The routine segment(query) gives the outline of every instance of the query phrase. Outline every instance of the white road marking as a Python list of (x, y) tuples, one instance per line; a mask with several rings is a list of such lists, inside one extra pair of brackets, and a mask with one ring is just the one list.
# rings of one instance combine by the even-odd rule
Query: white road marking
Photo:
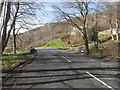
[(54, 56), (52, 57), (56, 59), (56, 56)]
[(113, 89), (111, 90), (115, 90), (115, 89), (104, 82), (102, 81), (101, 80), (90, 73), (89, 72), (85, 72), (96, 80), (103, 84), (104, 85), (108, 88)]
[(61, 57), (65, 59), (69, 62), (73, 62), (63, 56)]

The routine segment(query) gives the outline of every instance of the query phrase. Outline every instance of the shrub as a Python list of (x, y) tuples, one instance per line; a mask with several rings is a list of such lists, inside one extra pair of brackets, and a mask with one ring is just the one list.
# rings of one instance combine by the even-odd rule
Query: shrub
[(88, 40), (91, 41), (96, 41), (98, 36), (97, 37), (98, 33), (96, 32), (96, 28), (94, 27), (92, 27), (88, 29)]
[(68, 37), (68, 34), (63, 34), (65, 35), (60, 35), (60, 39), (63, 40)]
[(99, 42), (102, 43), (103, 43), (113, 38), (109, 35), (99, 34), (98, 33)]

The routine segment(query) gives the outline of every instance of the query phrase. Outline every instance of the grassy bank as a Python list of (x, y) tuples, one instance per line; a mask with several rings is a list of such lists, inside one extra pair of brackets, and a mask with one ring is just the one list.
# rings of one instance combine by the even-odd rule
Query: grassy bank
[(1, 57), (2, 61), (0, 62), (2, 65), (0, 68), (0, 69), (4, 69), (2, 70), (7, 69), (12, 69), (10, 68), (14, 67), (15, 64), (18, 63), (22, 62), (28, 59), (31, 55), (29, 52), (23, 52), (25, 53), (13, 54), (6, 54)]
[[(98, 48), (99, 50), (100, 51), (96, 51), (96, 49), (94, 45), (93, 43), (92, 45), (93, 41), (89, 41), (89, 49), (90, 53), (89, 56), (91, 56), (101, 58), (107, 58), (111, 60), (120, 60), (120, 57), (118, 55), (119, 51), (120, 53), (119, 48), (118, 50), (120, 43), (118, 46), (118, 42), (114, 41), (111, 40), (111, 36), (108, 34), (98, 34), (99, 44)], [(85, 51), (85, 47), (82, 45), (79, 46)], [(74, 52), (76, 51), (71, 51)]]
[[(89, 41), (89, 46), (90, 54), (88, 55), (100, 58), (105, 57), (103, 58), (116, 59), (120, 59), (120, 57), (117, 56), (117, 52), (116, 54), (117, 49), (114, 48), (117, 46), (117, 42), (116, 44), (115, 42), (111, 40), (111, 36), (109, 34), (105, 35), (107, 34), (98, 34), (99, 44), (99, 48), (98, 46), (99, 50), (100, 51), (96, 51), (96, 49), (94, 45), (93, 41)], [(68, 47), (66, 46), (70, 47), (71, 46), (75, 47), (79, 47), (83, 48), (84, 51), (85, 49), (83, 40), (82, 42), (70, 44), (71, 45), (66, 44), (70, 37), (68, 39), (67, 35), (63, 40), (63, 38), (59, 38), (55, 40), (53, 40), (45, 45), (41, 46), (44, 47), (48, 47), (59, 48), (63, 48), (64, 49)], [(68, 51), (72, 52), (76, 52), (72, 50), (73, 51), (69, 50)]]
[(41, 46), (43, 47), (47, 47), (60, 48), (64, 49), (67, 48), (64, 44), (62, 40), (59, 38), (60, 39), (53, 40), (45, 45)]

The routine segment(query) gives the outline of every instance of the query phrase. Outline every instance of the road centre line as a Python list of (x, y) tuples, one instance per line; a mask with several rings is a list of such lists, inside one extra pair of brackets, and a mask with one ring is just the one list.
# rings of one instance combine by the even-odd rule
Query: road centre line
[(104, 82), (90, 73), (89, 72), (85, 72), (96, 80), (103, 84), (104, 85), (108, 88), (112, 89), (110, 90), (115, 90), (115, 89)]
[(56, 56), (53, 56), (53, 58), (56, 58)]
[(63, 56), (61, 57), (63, 58), (69, 62), (73, 62)]

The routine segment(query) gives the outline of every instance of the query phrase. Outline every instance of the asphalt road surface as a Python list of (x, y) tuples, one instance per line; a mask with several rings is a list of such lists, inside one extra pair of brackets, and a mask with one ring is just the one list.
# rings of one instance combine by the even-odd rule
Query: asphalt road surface
[(68, 52), (64, 50), (61, 50), (53, 48), (37, 48), (37, 54), (32, 62), (27, 65), (25, 70), (17, 71), (13, 72), (18, 74), (19, 75), (12, 77), (18, 79), (18, 82), (13, 84), (8, 85), (10, 84), (4, 85), (14, 88), (30, 89), (35, 88), (73, 88), (71, 89), (80, 88), (104, 88), (110, 90), (118, 90), (119, 88), (118, 63), (113, 61), (98, 59), (82, 56)]

